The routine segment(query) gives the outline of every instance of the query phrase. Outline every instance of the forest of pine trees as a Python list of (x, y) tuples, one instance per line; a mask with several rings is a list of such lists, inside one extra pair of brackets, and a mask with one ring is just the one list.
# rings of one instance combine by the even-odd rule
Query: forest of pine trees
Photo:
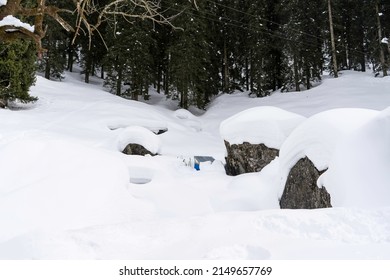
[[(160, 25), (154, 22), (138, 18), (130, 19), (117, 15), (104, 22), (91, 38), (87, 33), (81, 33), (74, 41), (74, 34), (67, 33), (56, 21), (47, 19), (48, 30), (42, 44), (47, 51), (38, 63), (39, 69), (47, 79), (62, 79), (64, 70), (73, 71), (74, 63), (81, 65), (86, 84), (91, 75), (98, 75), (105, 79), (104, 86), (114, 94), (136, 100), (141, 97), (147, 99), (150, 88), (154, 87), (159, 93), (178, 100), (182, 108), (193, 106), (204, 109), (212, 97), (220, 93), (230, 93), (236, 90), (247, 91), (252, 97), (263, 97), (276, 90), (297, 91), (308, 89), (320, 81), (324, 70), (336, 74), (335, 70), (351, 69), (359, 71), (371, 71), (377, 75), (387, 75), (390, 64), (390, 45), (385, 43), (390, 34), (390, 2), (382, 0), (215, 0), (197, 1), (196, 7), (191, 1), (162, 0), (160, 9), (167, 17), (172, 16), (171, 24)], [(332, 51), (328, 5), (331, 1), (335, 49)], [(2, 51), (0, 57), (2, 64), (12, 53)], [(66, 5), (66, 1), (46, 0), (61, 5)], [(101, 0), (98, 5), (105, 5), (110, 0)], [(333, 68), (332, 61), (337, 61), (337, 68)], [(1, 43), (1, 50), (7, 47)]]

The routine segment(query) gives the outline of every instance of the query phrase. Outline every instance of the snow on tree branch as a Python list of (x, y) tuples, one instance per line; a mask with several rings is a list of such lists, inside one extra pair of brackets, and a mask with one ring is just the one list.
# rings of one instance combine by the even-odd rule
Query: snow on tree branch
[[(147, 19), (162, 24), (170, 24), (174, 16), (168, 17), (164, 16), (160, 8), (160, 1), (152, 0), (111, 0), (107, 5), (100, 6), (98, 2), (93, 0), (71, 0), (65, 1), (74, 8), (62, 9), (55, 5), (50, 5), (46, 4), (46, 0), (36, 0), (33, 6), (29, 6), (21, 0), (0, 0), (0, 22), (3, 22), (0, 31), (0, 41), (7, 41), (19, 38), (25, 38), (34, 40), (38, 47), (39, 52), (42, 52), (41, 41), (46, 32), (44, 25), (44, 17), (49, 16), (58, 22), (66, 31), (75, 33), (75, 37), (82, 33), (88, 34), (90, 38), (100, 25), (110, 17), (115, 16), (121, 16), (127, 19), (136, 18)], [(16, 19), (17, 17), (22, 16), (33, 18), (35, 29), (30, 29), (31, 25), (21, 22), (9, 24), (7, 21), (9, 16)], [(77, 19), (75, 23), (70, 23), (61, 16), (65, 13), (76, 13)], [(91, 15), (97, 15), (97, 20), (91, 22)], [(196, 0), (188, 0), (192, 2), (196, 8), (197, 6)], [(14, 29), (9, 27), (14, 25)]]
[(16, 18), (11, 15), (5, 17), (1, 20), (0, 21), (0, 27), (6, 26), (10, 26), (9, 29), (6, 29), (6, 32), (12, 32), (14, 28), (15, 29), (18, 29), (23, 28), (33, 33), (34, 31), (34, 27), (29, 24), (23, 22)]

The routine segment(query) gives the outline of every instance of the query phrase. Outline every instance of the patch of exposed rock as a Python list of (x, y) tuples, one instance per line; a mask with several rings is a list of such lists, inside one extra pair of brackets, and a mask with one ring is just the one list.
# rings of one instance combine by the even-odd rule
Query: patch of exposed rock
[(154, 154), (141, 145), (139, 144), (129, 143), (122, 152), (123, 153), (129, 155), (138, 155), (142, 156), (149, 155), (155, 156), (157, 154)]
[(226, 173), (233, 176), (252, 172), (259, 172), (267, 165), (278, 156), (279, 152), (277, 149), (270, 148), (262, 144), (251, 144), (247, 142), (240, 144), (235, 144), (231, 145), (228, 141), (225, 140), (225, 145), (227, 150), (226, 165)]
[(306, 209), (327, 208), (332, 207), (330, 195), (324, 187), (320, 188), (317, 185), (317, 181), (320, 175), (327, 170), (319, 171), (308, 157), (304, 158), (299, 160), (290, 171), (288, 175), (283, 194), (280, 200), (280, 207), (283, 209)]

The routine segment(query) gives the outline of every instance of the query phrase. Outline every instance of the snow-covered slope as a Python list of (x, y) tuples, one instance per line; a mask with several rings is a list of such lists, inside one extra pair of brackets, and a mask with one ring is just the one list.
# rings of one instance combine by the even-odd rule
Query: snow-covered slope
[[(344, 72), (339, 79), (325, 78), (323, 84), (309, 91), (298, 93), (275, 93), (269, 97), (258, 99), (249, 98), (245, 93), (218, 96), (209, 106), (207, 112), (202, 115), (177, 108), (160, 95), (153, 93), (148, 104), (120, 99), (102, 90), (99, 85), (84, 85), (76, 75), (68, 74), (64, 82), (52, 82), (39, 77), (31, 93), (39, 97), (37, 104), (18, 111), (0, 110), (0, 258), (7, 259), (84, 259), (309, 259), (340, 258), (365, 259), (390, 258), (390, 203), (388, 186), (390, 166), (388, 108), (390, 104), (390, 78), (374, 78), (368, 73)], [(233, 177), (226, 176), (223, 166), (225, 151), (219, 128), (222, 122), (238, 113), (259, 106), (273, 106), (275, 115), (279, 108), (309, 118), (301, 124), (311, 136), (299, 141), (299, 137), (289, 141), (297, 144), (308, 143), (321, 133), (330, 138), (322, 138), (323, 144), (330, 143), (334, 153), (325, 155), (330, 170), (320, 178), (328, 190), (336, 194), (335, 204), (338, 208), (309, 211), (305, 210), (278, 210), (281, 158), (276, 159), (261, 172)], [(337, 130), (319, 128), (310, 124), (311, 116), (334, 108), (357, 108), (353, 127), (347, 127), (340, 138), (328, 136), (327, 131), (337, 134)], [(158, 152), (161, 156), (152, 157), (128, 156), (119, 152), (128, 141), (136, 141)], [(194, 155), (213, 156), (217, 160), (212, 164), (204, 164), (199, 172), (187, 165)], [(363, 124), (359, 119), (365, 119), (361, 109), (373, 109), (375, 116)], [(247, 129), (240, 131), (240, 142), (250, 136), (252, 124), (246, 124)], [(334, 125), (342, 114), (330, 114)], [(148, 131), (166, 130), (165, 134), (157, 135)], [(348, 122), (341, 119), (338, 129)], [(291, 155), (299, 151), (290, 146)], [(360, 192), (352, 192), (356, 186)], [(370, 191), (378, 194), (369, 196)]]

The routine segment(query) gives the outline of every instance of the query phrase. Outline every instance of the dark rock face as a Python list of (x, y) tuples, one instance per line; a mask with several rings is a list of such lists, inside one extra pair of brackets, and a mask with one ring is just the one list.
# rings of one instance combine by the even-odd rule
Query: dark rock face
[(309, 158), (305, 157), (297, 162), (295, 166), (291, 169), (287, 179), (284, 191), (280, 201), (280, 207), (283, 209), (311, 209), (332, 207), (330, 195), (325, 188), (326, 187), (318, 188), (316, 183), (319, 177), (324, 171), (318, 171)]
[(245, 142), (242, 144), (237, 144), (229, 145), (231, 144), (225, 140), (225, 145), (227, 150), (226, 165), (226, 171), (227, 175), (238, 175), (251, 172), (259, 172), (274, 159), (278, 156), (279, 152), (277, 149), (269, 148), (263, 144), (252, 144)]
[(121, 152), (128, 155), (139, 155), (144, 156), (148, 154), (153, 156), (156, 155), (152, 153), (141, 145), (132, 143), (131, 143), (126, 146), (126, 148)]

